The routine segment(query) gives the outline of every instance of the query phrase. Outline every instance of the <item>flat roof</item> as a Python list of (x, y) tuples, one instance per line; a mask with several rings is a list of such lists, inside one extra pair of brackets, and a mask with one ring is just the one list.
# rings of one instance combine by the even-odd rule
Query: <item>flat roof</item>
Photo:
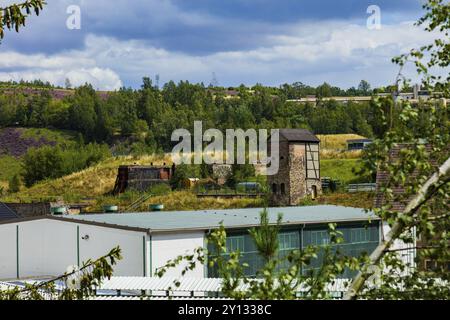
[(290, 142), (309, 142), (320, 143), (320, 139), (310, 131), (306, 129), (279, 129), (280, 138), (281, 137), (283, 137)]
[[(89, 223), (104, 224), (112, 227), (116, 226), (141, 229), (146, 229), (152, 232), (158, 231), (203, 230), (216, 229), (222, 221), (224, 225), (227, 229), (246, 228), (259, 225), (260, 219), (260, 213), (264, 208), (249, 208), (247, 209), (211, 210), (197, 211), (177, 211), (137, 213), (105, 214), (78, 215), (76, 216), (64, 217), (64, 220), (72, 220)], [(268, 208), (270, 223), (276, 223), (278, 214), (283, 214), (283, 225), (318, 224), (337, 222), (347, 222), (358, 221), (379, 220), (379, 218), (372, 213), (362, 209), (328, 205), (322, 205), (318, 206), (286, 207)]]
[(369, 142), (373, 142), (373, 140), (371, 139), (351, 139), (346, 141), (348, 142), (346, 143), (356, 143)]

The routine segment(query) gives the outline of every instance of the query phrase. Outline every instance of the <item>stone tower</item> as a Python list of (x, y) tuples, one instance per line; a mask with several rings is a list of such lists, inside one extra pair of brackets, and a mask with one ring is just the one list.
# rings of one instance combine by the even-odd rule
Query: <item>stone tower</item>
[[(322, 193), (320, 174), (320, 164), (319, 157), (320, 139), (308, 130), (300, 129), (280, 129), (279, 156), (279, 170), (277, 174), (268, 177), (268, 182), (271, 192), (270, 200), (271, 205), (282, 206), (293, 206), (298, 205), (300, 201), (306, 197), (315, 198)], [(271, 142), (269, 138), (269, 150), (271, 150)]]

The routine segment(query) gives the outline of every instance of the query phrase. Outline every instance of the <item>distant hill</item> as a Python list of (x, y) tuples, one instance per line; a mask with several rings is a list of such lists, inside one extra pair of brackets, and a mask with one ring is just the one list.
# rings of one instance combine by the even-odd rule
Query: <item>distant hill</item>
[[(43, 88), (36, 87), (16, 86), (0, 86), (0, 93), (10, 94), (11, 95), (18, 94), (35, 95), (39, 94), (43, 92), (48, 92), (53, 99), (60, 100), (73, 95), (76, 91), (72, 89), (50, 88), (43, 87)], [(97, 91), (97, 93), (102, 99), (106, 99), (110, 93), (106, 91)]]
[(57, 130), (26, 128), (5, 128), (0, 130), (0, 156), (10, 156), (19, 158), (25, 154), (29, 148), (36, 147), (40, 147), (46, 145), (53, 146), (60, 144), (68, 143), (74, 140), (76, 136), (74, 132)]
[(21, 166), (21, 158), (31, 147), (40, 147), (46, 145), (52, 146), (61, 145), (66, 145), (75, 141), (76, 136), (76, 132), (58, 130), (54, 130), (42, 128), (4, 128), (0, 130), (0, 184), (5, 184), (11, 177), (20, 172)]
[(73, 199), (78, 201), (82, 198), (100, 197), (113, 190), (119, 165), (142, 164), (142, 165), (151, 163), (160, 164), (164, 162), (168, 162), (168, 158), (164, 159), (160, 157), (152, 156), (133, 157), (117, 157), (108, 159), (94, 166), (58, 179), (44, 181), (36, 184), (30, 188), (23, 189), (20, 193), (13, 195), (14, 199), (26, 202), (31, 201), (35, 201), (41, 199), (54, 199), (58, 198)]

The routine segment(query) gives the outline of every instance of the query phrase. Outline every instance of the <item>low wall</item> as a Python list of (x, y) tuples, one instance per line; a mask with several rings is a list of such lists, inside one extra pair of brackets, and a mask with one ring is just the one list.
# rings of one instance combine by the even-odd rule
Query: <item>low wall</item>
[(22, 217), (33, 217), (38, 216), (49, 215), (51, 214), (50, 207), (50, 203), (28, 203), (30, 204), (22, 203), (5, 203), (7, 206), (15, 212)]

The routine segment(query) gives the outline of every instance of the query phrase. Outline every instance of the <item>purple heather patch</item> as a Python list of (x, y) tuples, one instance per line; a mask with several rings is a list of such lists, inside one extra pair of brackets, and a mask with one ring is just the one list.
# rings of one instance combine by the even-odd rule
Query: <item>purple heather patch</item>
[(38, 148), (47, 145), (51, 146), (55, 146), (57, 142), (47, 140), (45, 137), (41, 137), (38, 139), (27, 137), (22, 136), (24, 130), (19, 128), (6, 128), (0, 131), (0, 155), (7, 155), (12, 156), (17, 158), (21, 157), (26, 153), (28, 149), (33, 147)]

